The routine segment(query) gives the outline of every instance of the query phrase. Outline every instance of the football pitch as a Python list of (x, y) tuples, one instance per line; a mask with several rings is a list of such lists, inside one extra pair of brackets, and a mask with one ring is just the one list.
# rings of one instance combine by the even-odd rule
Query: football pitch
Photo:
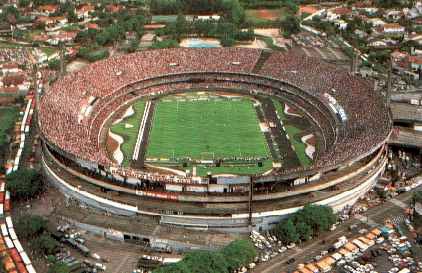
[(157, 103), (155, 111), (147, 149), (147, 158), (175, 160), (187, 158), (195, 160), (206, 160), (230, 158), (266, 158), (270, 156), (266, 140), (260, 129), (258, 118), (252, 100), (245, 98), (230, 99), (219, 98), (204, 100), (162, 100)]

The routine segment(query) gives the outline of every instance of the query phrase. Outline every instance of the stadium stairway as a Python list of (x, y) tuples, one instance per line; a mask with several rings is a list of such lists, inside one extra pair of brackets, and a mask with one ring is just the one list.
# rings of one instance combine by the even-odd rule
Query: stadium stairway
[(264, 64), (271, 55), (272, 54), (271, 51), (267, 50), (262, 50), (259, 58), (254, 67), (251, 73), (258, 74)]
[(287, 137), (282, 128), (283, 126), (277, 116), (275, 107), (272, 101), (268, 98), (264, 98), (261, 102), (262, 102), (262, 107), (265, 118), (268, 122), (272, 123), (276, 126), (271, 128), (270, 127), (271, 133), (273, 137), (272, 142), (273, 140), (278, 148), (278, 155), (283, 161), (284, 167), (289, 168), (293, 168), (300, 165), (300, 163), (295, 152), (292, 148), (292, 145), (290, 141)]

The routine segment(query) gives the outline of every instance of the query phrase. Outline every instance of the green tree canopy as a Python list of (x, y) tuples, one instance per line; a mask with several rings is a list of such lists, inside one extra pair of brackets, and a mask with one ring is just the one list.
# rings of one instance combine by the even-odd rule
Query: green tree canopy
[(163, 266), (155, 270), (154, 269), (154, 273), (192, 273), (192, 272), (188, 266), (187, 264), (180, 262), (172, 264), (164, 266)]
[(288, 15), (280, 22), (280, 26), (284, 36), (289, 37), (293, 34), (295, 34), (299, 32), (300, 30), (299, 21), (296, 17), (292, 15)]
[(310, 226), (303, 222), (298, 222), (296, 226), (296, 230), (299, 236), (299, 239), (303, 241), (306, 241), (310, 239), (312, 235), (312, 229)]
[(42, 181), (42, 177), (36, 170), (30, 169), (21, 168), (16, 171), (11, 173), (6, 176), (7, 185), (7, 189), (11, 194), (12, 199), (29, 199), (34, 197), (41, 192), (43, 185)]
[(175, 30), (176, 34), (176, 38), (179, 39), (184, 34), (188, 32), (188, 23), (185, 16), (182, 14), (178, 14), (177, 18), (176, 19)]
[(256, 255), (256, 251), (251, 241), (245, 240), (237, 240), (232, 242), (221, 250), (215, 251), (194, 251), (186, 254), (182, 261), (171, 265), (161, 267), (153, 271), (155, 273), (230, 273), (239, 267), (244, 266), (253, 261), (253, 260)]
[(275, 227), (275, 231), (276, 235), (279, 239), (280, 240), (285, 243), (295, 243), (299, 241), (299, 236), (297, 232), (296, 227), (291, 219), (290, 218), (282, 221)]
[(301, 210), (296, 213), (293, 217), (293, 221), (298, 224), (299, 223), (306, 223), (310, 227), (311, 227), (314, 234), (317, 234), (321, 232), (329, 230), (332, 225), (336, 223), (336, 217), (331, 208), (327, 206), (320, 206), (316, 205), (308, 204)]
[(60, 60), (58, 59), (52, 59), (48, 61), (48, 68), (54, 70), (59, 70), (60, 68)]
[(33, 238), (43, 233), (47, 228), (47, 220), (40, 216), (34, 215), (23, 215), (18, 218), (16, 222), (15, 227), (17, 234), (21, 237), (25, 239), (28, 239)]
[(187, 266), (194, 273), (229, 273), (227, 270), (227, 266), (225, 257), (219, 252), (215, 251), (216, 252), (206, 251), (196, 251), (189, 253), (184, 257), (183, 261)]
[(179, 47), (179, 43), (175, 40), (169, 39), (161, 41), (155, 41), (151, 47), (151, 48), (155, 49), (168, 48), (175, 48)]
[(246, 240), (237, 240), (232, 242), (228, 245), (222, 249), (222, 253), (227, 261), (229, 272), (233, 272), (236, 269), (253, 261), (254, 258), (257, 254), (255, 249), (253, 245), (250, 241)]
[(56, 262), (49, 267), (48, 272), (49, 273), (70, 273), (70, 270), (68, 266), (62, 262)]
[(31, 1), (29, 0), (19, 0), (18, 3), (19, 7), (25, 7), (29, 6), (29, 5)]
[(47, 255), (50, 255), (55, 253), (59, 245), (57, 241), (49, 235), (47, 234), (42, 234), (41, 236), (36, 238), (32, 241), (33, 247), (34, 249), (43, 253)]

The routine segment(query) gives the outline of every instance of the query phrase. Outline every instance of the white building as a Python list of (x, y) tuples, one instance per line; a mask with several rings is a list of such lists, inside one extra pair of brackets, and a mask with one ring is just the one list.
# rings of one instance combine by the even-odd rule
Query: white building
[(401, 26), (400, 24), (394, 23), (387, 23), (383, 25), (383, 33), (387, 35), (401, 35), (405, 33), (405, 27)]

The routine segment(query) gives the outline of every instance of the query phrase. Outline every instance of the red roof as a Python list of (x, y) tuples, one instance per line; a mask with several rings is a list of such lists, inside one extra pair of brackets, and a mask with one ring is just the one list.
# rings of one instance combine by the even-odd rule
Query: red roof
[(24, 74), (18, 74), (16, 75), (8, 75), (3, 78), (3, 82), (5, 86), (16, 85), (18, 85), (24, 82), (26, 77), (25, 76)]
[(318, 9), (316, 7), (308, 5), (304, 6), (301, 5), (299, 9), (299, 10), (301, 13), (305, 13), (312, 14), (318, 11)]
[(56, 38), (62, 39), (60, 38), (67, 39), (73, 39), (77, 36), (77, 32), (61, 32), (54, 36)]
[(0, 93), (13, 94), (17, 93), (18, 92), (18, 88), (16, 87), (2, 87), (4, 88), (0, 88)]
[(43, 11), (51, 12), (55, 12), (57, 10), (58, 6), (59, 5), (55, 5), (51, 4), (49, 5), (42, 5), (38, 7), (38, 10)]
[(89, 23), (85, 26), (89, 29), (99, 29), (99, 28), (98, 24), (94, 23)]
[(422, 56), (410, 56), (409, 58), (409, 62), (413, 64), (422, 65)]
[(95, 10), (95, 7), (93, 5), (85, 4), (87, 5), (83, 5), (79, 7), (77, 11), (80, 12), (84, 12), (82, 13), (93, 11)]
[(340, 15), (346, 15), (351, 13), (352, 11), (351, 9), (344, 7), (337, 7), (339, 8), (335, 8), (333, 11), (333, 13)]
[(114, 4), (110, 4), (106, 6), (106, 10), (109, 12), (115, 13), (120, 11), (123, 7), (120, 5)]
[(360, 1), (353, 4), (356, 8), (363, 8), (370, 7), (372, 6), (372, 2), (370, 1)]
[(19, 67), (17, 63), (9, 62), (11, 63), (6, 63), (2, 65), (2, 68), (5, 69), (14, 69)]
[(33, 41), (45, 42), (46, 41), (49, 39), (48, 35), (44, 34), (39, 34), (41, 35), (33, 35), (32, 38)]

